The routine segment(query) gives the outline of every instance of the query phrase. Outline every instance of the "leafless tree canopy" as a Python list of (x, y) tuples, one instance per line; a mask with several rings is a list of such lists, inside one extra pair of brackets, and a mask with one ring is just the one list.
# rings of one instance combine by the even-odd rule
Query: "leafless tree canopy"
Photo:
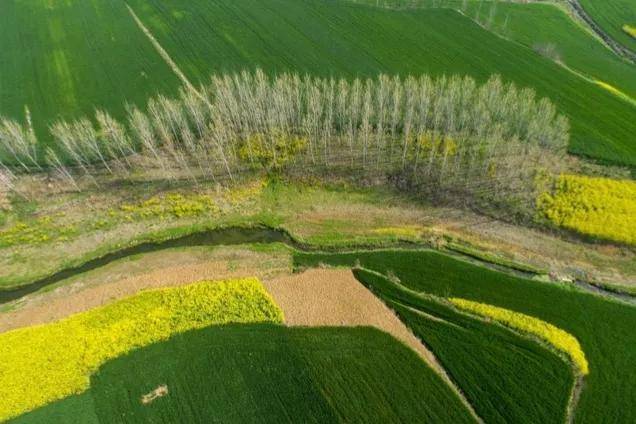
[(129, 107), (127, 123), (119, 122), (103, 111), (97, 111), (93, 120), (84, 118), (71, 122), (58, 122), (49, 127), (57, 148), (47, 148), (39, 161), (37, 144), (29, 119), (26, 126), (7, 119), (0, 120), (0, 157), (5, 175), (36, 170), (45, 162), (56, 175), (78, 188), (75, 178), (104, 172), (124, 178), (150, 167), (161, 172), (165, 178), (189, 178), (194, 182), (204, 179), (233, 178), (244, 172), (363, 172), (390, 176), (407, 187), (475, 193), (475, 188), (491, 190), (518, 190), (517, 182), (529, 179), (543, 156), (565, 152), (569, 137), (569, 123), (547, 99), (538, 99), (532, 89), (519, 89), (495, 76), (482, 85), (467, 77), (393, 77), (382, 75), (374, 79), (329, 79), (291, 74), (269, 77), (258, 71), (213, 76), (208, 84), (196, 90), (183, 87), (178, 98), (158, 96), (149, 100), (146, 108)]

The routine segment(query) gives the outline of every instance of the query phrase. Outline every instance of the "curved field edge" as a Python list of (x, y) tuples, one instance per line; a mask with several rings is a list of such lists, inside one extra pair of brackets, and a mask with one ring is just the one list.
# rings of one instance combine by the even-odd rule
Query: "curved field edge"
[[(394, 247), (429, 248), (433, 247), (418, 232), (397, 227), (376, 229), (363, 236), (324, 240), (312, 238), (304, 238), (282, 225), (271, 226), (262, 222), (256, 221), (235, 225), (219, 225), (197, 224), (170, 228), (159, 231), (146, 233), (123, 242), (101, 245), (95, 250), (76, 258), (69, 259), (63, 266), (38, 278), (17, 282), (0, 287), (0, 304), (8, 302), (79, 274), (102, 266), (115, 260), (140, 253), (146, 253), (158, 250), (184, 246), (215, 245), (227, 245), (282, 242), (293, 248), (303, 250), (343, 251), (344, 250), (389, 248)], [(443, 247), (450, 254), (457, 254), (475, 259), (486, 264), (491, 264), (511, 271), (537, 275), (547, 274), (546, 270), (512, 260), (460, 243), (450, 240)]]
[(428, 348), (432, 350), (453, 382), (465, 395), (480, 417), (486, 422), (549, 422), (560, 423), (565, 421), (574, 380), (570, 364), (541, 343), (514, 332), (507, 328), (457, 311), (446, 300), (413, 292), (398, 283), (395, 277), (390, 280), (378, 273), (356, 267), (354, 274), (358, 280), (384, 301)]
[(582, 349), (577, 339), (567, 332), (553, 325), (539, 319), (530, 316), (506, 309), (497, 307), (490, 305), (459, 298), (450, 298), (449, 301), (455, 306), (461, 309), (483, 317), (489, 318), (501, 323), (511, 328), (536, 336), (551, 345), (558, 350), (568, 355), (578, 373), (586, 376), (589, 372), (588, 362)]
[[(133, 422), (206, 422), (213, 421), (236, 422), (412, 422), (468, 423), (474, 421), (456, 396), (416, 353), (387, 334), (370, 327), (340, 328), (294, 328), (265, 324), (215, 326), (179, 334), (168, 340), (139, 349), (104, 364), (91, 378), (91, 389), (83, 395), (70, 397), (18, 418), (13, 423), (47, 423), (54, 416), (63, 419), (80, 413), (91, 418), (87, 423), (110, 422), (115, 418)], [(169, 394), (145, 405), (140, 402), (142, 396), (165, 384)]]
[[(631, 98), (636, 98), (636, 66), (615, 53), (585, 22), (576, 18), (566, 5), (550, 2), (536, 2), (457, 0), (396, 0), (379, 2), (381, 7), (423, 8), (448, 8), (456, 10), (479, 23), (485, 28), (505, 38), (525, 45), (538, 53), (583, 75), (587, 78), (603, 80), (627, 93)], [(354, 2), (372, 5), (379, 4), (374, 0), (349, 0)]]
[(601, 421), (632, 422), (636, 415), (636, 370), (636, 352), (630, 347), (636, 345), (636, 336), (633, 331), (636, 320), (636, 308), (622, 303), (608, 301), (592, 294), (563, 288), (501, 273), (430, 251), (383, 250), (379, 252), (321, 253), (296, 253), (294, 261), (297, 267), (311, 267), (323, 265), (354, 267), (359, 266), (396, 278), (409, 289), (442, 297), (458, 297), (515, 311), (537, 318), (563, 329), (578, 339), (587, 358), (590, 372), (586, 377), (574, 416), (574, 422), (597, 422)]
[(197, 283), (181, 287), (144, 291), (129, 298), (48, 324), (10, 331), (0, 335), (0, 420), (8, 419), (67, 396), (80, 393), (88, 389), (90, 374), (106, 361), (140, 347), (164, 340), (175, 334), (216, 324), (263, 322), (283, 323), (283, 314), (257, 278)]
[(624, 26), (631, 25), (636, 27), (636, 6), (631, 0), (576, 0), (580, 5), (603, 30), (616, 41), (626, 47), (633, 52), (636, 52), (636, 37), (632, 36), (629, 32), (623, 30)]

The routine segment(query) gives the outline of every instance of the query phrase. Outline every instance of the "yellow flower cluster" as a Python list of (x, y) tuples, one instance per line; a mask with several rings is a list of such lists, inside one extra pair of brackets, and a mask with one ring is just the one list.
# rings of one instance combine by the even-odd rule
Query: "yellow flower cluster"
[(268, 134), (259, 133), (251, 134), (242, 142), (238, 152), (239, 158), (245, 162), (258, 162), (266, 171), (278, 171), (282, 169), (300, 153), (306, 149), (309, 141), (304, 137), (286, 133), (286, 131), (274, 130)]
[(124, 213), (126, 218), (130, 220), (142, 218), (158, 218), (162, 219), (171, 218), (179, 218), (191, 216), (197, 216), (205, 214), (214, 214), (219, 213), (220, 209), (209, 195), (184, 195), (177, 193), (172, 193), (159, 197), (156, 196), (137, 204), (125, 204), (120, 207), (120, 211)]
[(377, 228), (373, 230), (374, 233), (380, 235), (386, 235), (400, 237), (418, 238), (422, 234), (423, 230), (422, 227), (415, 225), (403, 225), (405, 226), (387, 227), (383, 227)]
[(568, 355), (580, 374), (585, 375), (589, 374), (589, 368), (587, 360), (583, 351), (577, 339), (569, 333), (551, 324), (534, 317), (499, 307), (458, 298), (450, 298), (450, 302), (459, 308), (475, 314), (490, 318), (503, 324), (511, 328), (534, 335), (552, 345), (557, 349)]
[(0, 335), (0, 422), (73, 394), (79, 393), (89, 388), (90, 376), (101, 364), (133, 349), (164, 340), (175, 334), (216, 324), (266, 322), (282, 323), (283, 318), (282, 311), (277, 307), (262, 285), (256, 278), (215, 282), (203, 282), (181, 287), (147, 291), (109, 305), (78, 314), (54, 323), (11, 331)]
[(222, 198), (230, 207), (234, 208), (241, 205), (247, 205), (259, 198), (262, 194), (264, 189), (267, 185), (266, 179), (257, 179), (247, 183), (226, 189), (223, 194)]
[(636, 38), (636, 27), (626, 24), (622, 26), (622, 28), (625, 33), (626, 33), (634, 38)]
[(77, 232), (77, 227), (70, 225), (54, 225), (52, 216), (45, 216), (36, 219), (29, 223), (22, 222), (18, 222), (3, 230), (0, 230), (0, 247), (9, 246), (19, 244), (39, 244), (51, 241), (56, 241), (74, 234)]
[(616, 180), (605, 178), (595, 178), (573, 175), (562, 175), (556, 179), (553, 192), (540, 194), (537, 203), (538, 211), (543, 216), (556, 225), (596, 237), (631, 244), (636, 244), (636, 182), (625, 180)]

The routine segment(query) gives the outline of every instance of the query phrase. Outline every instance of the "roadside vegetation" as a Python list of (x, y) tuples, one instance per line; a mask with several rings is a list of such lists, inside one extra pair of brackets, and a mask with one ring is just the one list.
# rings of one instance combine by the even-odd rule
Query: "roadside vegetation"
[[(426, 201), (426, 196), (412, 196), (385, 186), (361, 187), (357, 180), (321, 181), (315, 178), (265, 181), (259, 178), (235, 183), (227, 187), (210, 184), (190, 185), (142, 183), (103, 190), (88, 187), (83, 193), (37, 194), (31, 201), (14, 196), (6, 213), (5, 231), (22, 222), (32, 231), (46, 235), (46, 241), (29, 241), (25, 234), (19, 233), (20, 242), (5, 245), (0, 256), (0, 286), (7, 288), (23, 286), (69, 268), (78, 267), (94, 259), (138, 245), (182, 238), (190, 234), (212, 232), (230, 227), (278, 228), (290, 233), (295, 240), (324, 249), (337, 249), (394, 245), (398, 243), (417, 243), (455, 252), (506, 267), (539, 274), (554, 273), (626, 289), (633, 285), (631, 277), (636, 271), (634, 256), (626, 247), (609, 248), (605, 244), (590, 245), (514, 225), (507, 224), (454, 207), (432, 204)], [(153, 213), (156, 205), (147, 209), (142, 206), (151, 199), (160, 199), (163, 208), (172, 208), (164, 200), (177, 194), (186, 199), (203, 197), (214, 206), (209, 211), (178, 217), (170, 213)], [(64, 238), (56, 235), (67, 228), (74, 228)], [(39, 221), (45, 217), (51, 221), (43, 227)], [(246, 242), (244, 237), (224, 243)], [(122, 207), (135, 209), (135, 213), (121, 211)]]
[(175, 334), (216, 324), (260, 322), (280, 323), (283, 319), (282, 313), (257, 279), (244, 279), (218, 282), (204, 282), (182, 287), (146, 291), (126, 299), (46, 325), (24, 328), (0, 334), (0, 420), (8, 419), (67, 396), (81, 393), (89, 388), (89, 376), (101, 365), (108, 360), (140, 347), (164, 340)]
[(576, 422), (586, 422), (595, 423), (601, 421), (632, 422), (636, 416), (636, 399), (633, 394), (636, 377), (633, 365), (636, 361), (636, 353), (632, 347), (636, 342), (633, 330), (636, 320), (636, 308), (563, 286), (524, 279), (491, 270), (431, 251), (382, 250), (373, 252), (331, 253), (296, 253), (295, 258), (296, 266), (310, 267), (322, 264), (351, 267), (359, 266), (399, 279), (400, 283), (412, 291), (448, 298), (457, 297), (506, 309), (539, 319), (570, 333), (578, 340), (589, 364), (589, 370), (574, 417)]
[(605, 178), (595, 178), (573, 175), (561, 175), (555, 179), (551, 190), (539, 196), (537, 208), (540, 215), (554, 225), (572, 230), (594, 238), (608, 240), (631, 245), (636, 245), (636, 182), (629, 180), (617, 180)]

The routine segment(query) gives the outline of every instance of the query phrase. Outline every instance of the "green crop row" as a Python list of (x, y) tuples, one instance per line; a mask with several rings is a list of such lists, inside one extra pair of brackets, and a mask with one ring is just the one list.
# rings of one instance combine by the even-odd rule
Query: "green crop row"
[(636, 24), (636, 4), (631, 0), (578, 0), (584, 9), (601, 28), (615, 40), (634, 51), (636, 51), (636, 39), (627, 32), (622, 31), (623, 25)]
[(507, 309), (540, 319), (570, 333), (578, 339), (589, 363), (589, 369), (575, 415), (575, 422), (636, 422), (636, 349), (636, 333), (632, 330), (636, 324), (636, 308), (564, 286), (524, 279), (482, 267), (432, 251), (383, 250), (371, 252), (356, 252), (340, 254), (318, 253), (296, 253), (295, 258), (296, 267), (324, 264), (353, 267), (357, 264), (383, 274), (395, 276), (409, 289), (442, 297), (458, 297)]
[(464, 394), (479, 416), (487, 423), (562, 423), (565, 419), (566, 408), (573, 381), (573, 375), (569, 365), (555, 354), (536, 343), (499, 326), (489, 324), (457, 312), (452, 307), (434, 299), (419, 296), (375, 273), (362, 270), (354, 270), (356, 277), (390, 306), (423, 343), (430, 348), (450, 377)]
[[(481, 82), (496, 74), (522, 87), (533, 87), (541, 97), (549, 97), (572, 122), (571, 152), (629, 166), (636, 164), (636, 149), (630, 139), (636, 131), (636, 107), (543, 57), (528, 47), (499, 37), (453, 10), (391, 10), (357, 5), (342, 1), (327, 2), (311, 0), (222, 0), (207, 2), (132, 0), (130, 6), (183, 73), (195, 84), (206, 82), (212, 72), (238, 71), (259, 66), (269, 73), (292, 71), (322, 76), (375, 76), (381, 73), (408, 75), (469, 75)], [(124, 116), (126, 103), (142, 104), (156, 91), (172, 96), (181, 83), (136, 24), (123, 1), (65, 2), (49, 6), (42, 1), (28, 2), (8, 0), (0, 17), (0, 47), (7, 58), (3, 63), (0, 83), (9, 90), (0, 100), (0, 114), (24, 120), (26, 106), (39, 135), (44, 139), (48, 128), (57, 118), (71, 119), (93, 114), (95, 108), (105, 109), (118, 120)], [(622, 81), (632, 81), (629, 68), (619, 62), (609, 66), (591, 59), (590, 49), (576, 50), (575, 37), (568, 35), (568, 59), (577, 62), (573, 52), (586, 52), (579, 72), (598, 76), (608, 75), (610, 85), (622, 87)], [(523, 24), (524, 34), (537, 31), (546, 21), (535, 18), (541, 25)], [(25, 36), (29, 35), (29, 49), (22, 47)], [(495, 21), (506, 22), (501, 13)]]
[(567, 354), (575, 366), (579, 374), (584, 375), (589, 373), (588, 363), (584, 353), (581, 348), (579, 343), (574, 336), (550, 324), (536, 318), (502, 308), (458, 298), (453, 298), (449, 301), (457, 307), (472, 313), (500, 322), (509, 327), (537, 337), (549, 343), (557, 349)]

